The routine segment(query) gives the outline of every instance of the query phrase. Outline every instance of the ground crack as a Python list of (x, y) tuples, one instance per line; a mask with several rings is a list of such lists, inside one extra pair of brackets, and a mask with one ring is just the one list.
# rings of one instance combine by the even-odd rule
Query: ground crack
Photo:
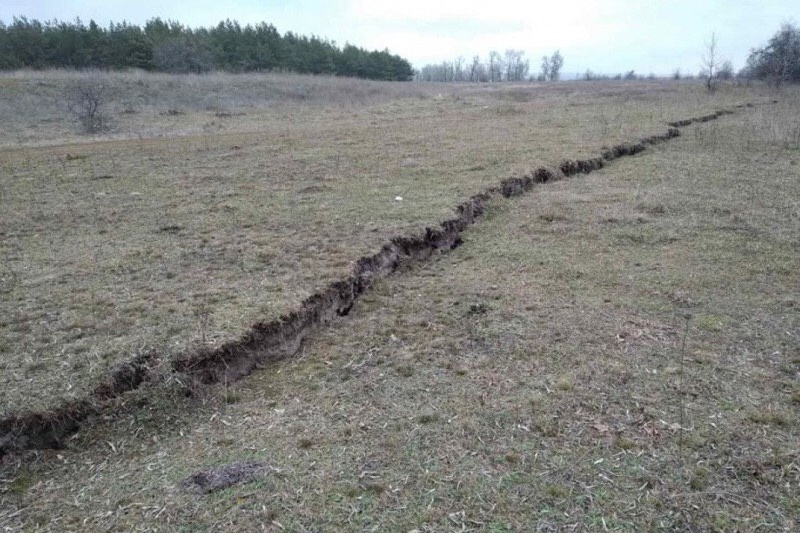
[[(427, 228), (421, 234), (395, 237), (375, 254), (358, 259), (349, 278), (334, 282), (305, 300), (299, 308), (273, 321), (254, 324), (244, 336), (214, 349), (205, 349), (184, 354), (173, 361), (169, 370), (171, 374), (199, 385), (234, 381), (248, 375), (259, 365), (293, 355), (311, 331), (349, 313), (357, 300), (370, 287), (374, 280), (388, 276), (404, 264), (424, 261), (436, 254), (456, 248), (462, 243), (460, 234), (483, 214), (491, 200), (499, 196), (508, 198), (525, 193), (537, 185), (580, 174), (590, 173), (619, 158), (638, 154), (648, 147), (681, 135), (678, 128), (709, 121), (735, 112), (727, 109), (698, 117), (671, 122), (666, 132), (601, 150), (600, 156), (588, 159), (564, 160), (557, 169), (540, 167), (522, 176), (506, 178), (500, 184), (470, 198), (456, 207), (454, 217), (441, 223), (438, 228)], [(134, 360), (115, 366), (86, 397), (48, 411), (6, 415), (0, 422), (0, 457), (12, 451), (61, 447), (66, 438), (78, 431), (87, 418), (110, 408), (112, 401), (129, 392), (157, 382), (155, 368), (171, 364), (154, 351), (136, 355)], [(754, 104), (741, 104), (735, 108), (750, 107)]]

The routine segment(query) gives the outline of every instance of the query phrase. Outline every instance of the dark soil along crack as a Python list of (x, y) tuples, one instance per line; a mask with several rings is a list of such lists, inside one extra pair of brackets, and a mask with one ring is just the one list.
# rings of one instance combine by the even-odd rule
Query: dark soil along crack
[[(30, 449), (59, 448), (66, 438), (78, 431), (87, 418), (111, 409), (116, 399), (131, 391), (160, 383), (158, 368), (169, 367), (169, 374), (199, 384), (228, 383), (247, 375), (261, 364), (290, 356), (298, 350), (304, 338), (314, 329), (328, 324), (338, 316), (346, 315), (360, 296), (367, 291), (374, 280), (388, 276), (402, 265), (425, 260), (437, 253), (453, 249), (461, 243), (460, 234), (481, 216), (493, 198), (517, 196), (539, 184), (597, 170), (615, 159), (640, 153), (648, 146), (660, 143), (680, 135), (678, 128), (715, 119), (735, 111), (721, 110), (711, 114), (669, 123), (669, 128), (665, 133), (604, 149), (598, 157), (575, 160), (564, 160), (557, 169), (541, 167), (520, 177), (511, 177), (477, 195), (471, 197), (456, 208), (454, 217), (442, 222), (438, 228), (426, 228), (422, 234), (392, 238), (377, 254), (360, 258), (348, 278), (331, 283), (328, 287), (306, 299), (299, 308), (273, 321), (254, 324), (242, 338), (227, 343), (217, 348), (186, 353), (173, 361), (167, 361), (157, 352), (147, 352), (113, 368), (106, 376), (85, 398), (49, 411), (13, 414), (0, 420), (0, 457), (9, 452)], [(735, 107), (752, 107), (751, 103)]]

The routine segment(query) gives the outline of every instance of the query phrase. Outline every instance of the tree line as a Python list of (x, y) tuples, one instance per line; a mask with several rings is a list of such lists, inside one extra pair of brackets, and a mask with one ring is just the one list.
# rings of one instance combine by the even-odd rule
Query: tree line
[[(752, 48), (745, 67), (736, 74), (731, 61), (719, 59), (716, 35), (712, 33), (711, 40), (707, 43), (698, 78), (703, 80), (710, 91), (714, 90), (720, 81), (739, 79), (758, 79), (777, 86), (786, 83), (800, 83), (800, 28), (791, 23), (784, 23), (764, 47)], [(523, 50), (508, 49), (503, 56), (494, 50), (484, 59), (475, 55), (470, 63), (462, 56), (454, 60), (424, 66), (416, 72), (415, 80), (434, 82), (488, 82), (559, 81), (564, 61), (563, 57), (558, 50), (550, 56), (543, 56), (538, 74), (531, 73), (531, 65)], [(597, 74), (590, 69), (575, 78), (588, 81), (601, 80), (630, 80), (657, 79), (654, 73), (643, 77), (632, 70), (615, 75)], [(682, 74), (678, 68), (670, 77), (674, 79), (693, 79), (693, 74)]]
[(778, 86), (784, 83), (800, 83), (800, 28), (790, 23), (784, 23), (764, 47), (752, 49), (745, 67), (740, 74), (744, 77), (764, 80), (771, 84)]
[(156, 18), (149, 20), (143, 27), (125, 22), (111, 23), (106, 29), (91, 20), (88, 25), (77, 19), (73, 22), (51, 21), (42, 22), (24, 17), (15, 17), (9, 25), (0, 20), (0, 70), (57, 68), (138, 69), (178, 73), (201, 73), (216, 69), (235, 72), (262, 71), (289, 71), (299, 73), (325, 74), (391, 81), (408, 81), (414, 77), (414, 69), (407, 60), (388, 51), (370, 51), (347, 43), (341, 48), (334, 42), (315, 36), (308, 37), (290, 32), (281, 35), (273, 25), (265, 23), (241, 26), (237, 21), (225, 20), (214, 27), (193, 29), (174, 21), (166, 21)]
[(525, 58), (525, 52), (521, 50), (509, 49), (502, 55), (496, 51), (491, 51), (485, 60), (476, 54), (469, 63), (461, 56), (452, 61), (447, 61), (437, 64), (428, 64), (418, 70), (415, 77), (416, 81), (435, 82), (514, 82), (540, 80), (538, 81), (559, 81), (564, 61), (563, 57), (558, 50), (550, 56), (543, 56), (539, 72), (535, 75), (531, 73), (530, 59)]

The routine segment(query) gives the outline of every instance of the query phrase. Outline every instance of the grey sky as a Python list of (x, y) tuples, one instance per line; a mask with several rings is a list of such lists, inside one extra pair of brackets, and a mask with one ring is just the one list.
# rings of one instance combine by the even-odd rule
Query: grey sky
[(140, 24), (155, 16), (175, 20), (193, 27), (214, 25), (227, 17), (243, 24), (266, 21), (275, 25), (281, 33), (288, 31), (329, 38), (341, 44), (348, 42), (369, 48), (386, 48), (409, 59), (416, 66), (458, 57), (486, 56), (490, 50), (523, 49), (536, 68), (542, 55), (559, 48), (566, 59), (564, 69), (565, 73), (583, 73), (586, 69), (609, 74), (635, 69), (638, 73), (668, 74), (677, 68), (694, 74), (699, 68), (704, 45), (713, 30), (717, 34), (721, 56), (732, 61), (737, 69), (742, 66), (751, 47), (762, 45), (784, 21), (796, 22), (796, 14), (800, 12), (800, 0), (751, 0), (733, 1), (711, 0), (572, 0), (522, 1), (498, 0), (475, 2), (460, 0), (397, 0), (382, 2), (370, 0), (230, 0), (189, 0), (174, 3), (152, 0), (4, 0), (0, 6), (0, 19), (8, 23), (15, 14), (45, 20), (93, 19), (101, 25), (124, 20)]

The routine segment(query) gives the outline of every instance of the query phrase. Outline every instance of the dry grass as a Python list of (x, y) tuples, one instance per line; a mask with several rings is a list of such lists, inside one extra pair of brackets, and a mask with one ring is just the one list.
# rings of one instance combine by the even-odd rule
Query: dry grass
[[(327, 282), (345, 275), (354, 259), (374, 251), (391, 236), (416, 231), (450, 215), (452, 207), (471, 194), (531, 165), (554, 164), (566, 156), (596, 155), (600, 146), (663, 131), (665, 123), (759, 96), (733, 87), (711, 98), (687, 84), (578, 84), (447, 88), (295, 76), (184, 76), (121, 74), (105, 78), (114, 102), (115, 131), (105, 136), (78, 136), (54, 101), (77, 75), (65, 73), (24, 74), (0, 77), (7, 90), (0, 139), (0, 189), (3, 263), (0, 275), (0, 412), (47, 407), (80, 395), (111, 365), (153, 347), (169, 355), (236, 337), (253, 321), (278, 317)], [(284, 93), (296, 86), (309, 87), (309, 99), (299, 102)], [(129, 101), (137, 101), (133, 114), (126, 112)], [(180, 115), (166, 114), (179, 103)]]
[[(800, 154), (761, 126), (796, 122), (799, 107), (795, 94), (786, 94), (783, 105), (726, 117), (685, 130), (682, 137), (585, 177), (545, 185), (520, 198), (493, 204), (483, 221), (465, 234), (465, 244), (451, 253), (379, 283), (345, 318), (311, 338), (294, 360), (275, 363), (239, 383), (214, 387), (201, 399), (147, 399), (122, 406), (124, 412), (75, 437), (66, 450), (9, 459), (0, 474), (0, 526), (33, 531), (126, 530), (154, 531), (353, 530), (410, 531), (795, 531), (800, 523), (800, 457), (798, 365), (800, 226)], [(264, 465), (257, 479), (202, 496), (183, 487), (183, 480), (196, 471), (235, 463)], [(461, 165), (474, 164), (466, 147), (458, 152)]]
[(404, 98), (419, 99), (442, 92), (442, 87), (404, 83), (387, 83), (334, 77), (282, 74), (230, 74), (178, 75), (133, 71), (120, 73), (53, 71), (24, 71), (0, 73), (0, 85), (4, 96), (0, 103), (0, 145), (35, 144), (61, 144), (68, 140), (80, 141), (79, 130), (67, 112), (66, 97), (70, 87), (78, 83), (89, 83), (104, 87), (107, 98), (106, 112), (113, 128), (106, 138), (134, 138), (205, 133), (231, 128), (240, 131), (260, 130), (261, 119), (279, 120), (285, 113), (312, 112), (321, 108), (354, 109)]

